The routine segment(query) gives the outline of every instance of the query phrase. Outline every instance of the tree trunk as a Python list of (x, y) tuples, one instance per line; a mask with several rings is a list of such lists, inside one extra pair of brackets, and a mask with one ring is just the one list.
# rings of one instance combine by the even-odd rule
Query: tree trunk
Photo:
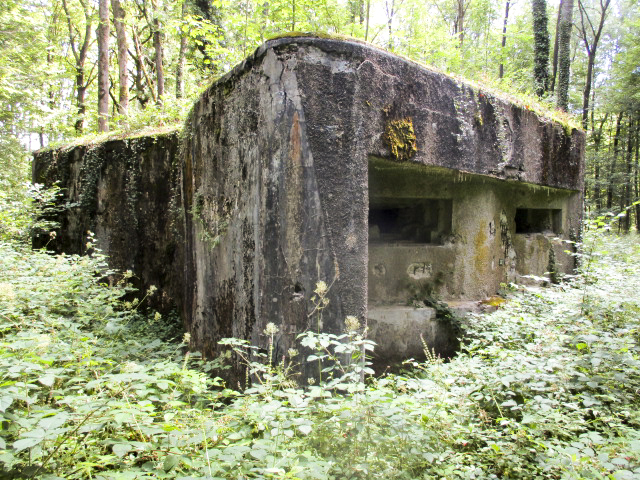
[(388, 41), (388, 49), (393, 52), (392, 29), (392, 24), (395, 13), (395, 0), (391, 0), (391, 4), (389, 7), (389, 1), (387, 0), (385, 2), (385, 7), (387, 15)]
[(249, 13), (249, 8), (248, 4), (244, 3), (244, 25), (242, 51), (243, 49), (243, 57), (246, 57), (246, 53), (248, 41), (248, 35)]
[(466, 0), (457, 0), (457, 14), (456, 19), (455, 32), (458, 33), (460, 47), (464, 46), (463, 45), (464, 39), (464, 19), (466, 12), (466, 7), (464, 1)]
[[(586, 78), (583, 93), (582, 124), (583, 128), (587, 131), (590, 94), (592, 86), (593, 71), (595, 62), (597, 48), (604, 24), (607, 10), (610, 4), (610, 0), (601, 0), (600, 5), (600, 17), (597, 29), (594, 29), (593, 24), (583, 4), (582, 0), (578, 0), (581, 23), (580, 24), (580, 33), (586, 49), (588, 62)], [(593, 37), (590, 43), (589, 38), (589, 30)]]
[(109, 15), (107, 0), (99, 0), (99, 23), (97, 31), (98, 49), (98, 128), (99, 132), (107, 132), (109, 129), (108, 121), (109, 83)]
[(270, 6), (269, 1), (263, 1), (260, 9), (261, 13), (260, 20), (260, 41), (263, 42), (265, 41), (267, 30), (270, 20), (270, 16), (269, 14), (270, 10)]
[(588, 61), (585, 85), (583, 92), (582, 120), (582, 127), (585, 131), (588, 130), (588, 122), (589, 102), (591, 89), (593, 78), (593, 72), (595, 56), (595, 49), (593, 52), (588, 54)]
[(634, 147), (633, 143), (634, 131), (636, 122), (631, 117), (628, 122), (627, 143), (627, 151), (625, 156), (626, 170), (624, 204), (620, 206), (626, 211), (626, 215), (623, 218), (623, 223), (622, 223), (625, 233), (629, 232), (631, 225), (631, 209), (632, 199), (631, 195), (632, 191), (632, 164)]
[(135, 67), (134, 85), (136, 93), (135, 97), (138, 101), (142, 109), (145, 109), (149, 99), (145, 92), (144, 83), (144, 75), (143, 70), (140, 59), (137, 55), (134, 59)]
[(532, 4), (533, 22), (534, 46), (534, 80), (536, 93), (538, 97), (542, 97), (548, 89), (549, 42), (547, 8), (546, 0), (533, 0)]
[(609, 175), (607, 191), (607, 209), (611, 209), (613, 205), (614, 187), (615, 174), (618, 152), (619, 141), (621, 128), (622, 119), (625, 112), (620, 112), (617, 118), (616, 123), (616, 128), (614, 136), (613, 149), (613, 161), (612, 161)]
[(296, 19), (296, 1), (294, 0), (292, 0), (292, 17), (291, 30), (292, 32), (295, 31)]
[[(635, 153), (634, 172), (635, 180), (634, 178), (635, 192), (635, 200), (637, 203), (640, 199), (639, 171), (638, 173), (639, 165), (640, 143), (640, 125), (638, 124), (639, 120), (636, 120), (636, 126), (637, 124), (635, 135)], [(636, 232), (640, 234), (640, 203), (635, 204), (635, 210)]]
[(85, 34), (83, 39), (77, 38), (78, 46), (77, 44), (71, 17), (66, 0), (62, 0), (63, 8), (65, 12), (69, 34), (70, 45), (75, 61), (75, 70), (76, 104), (78, 115), (74, 126), (77, 134), (82, 134), (84, 129), (86, 109), (86, 91), (91, 80), (90, 78), (85, 84), (85, 65), (91, 38), (92, 18), (91, 13), (85, 1), (81, 0), (80, 2), (84, 12), (85, 20)]
[(77, 88), (76, 98), (78, 117), (75, 123), (75, 129), (78, 134), (82, 134), (84, 129), (86, 110), (86, 92), (87, 88), (84, 82), (84, 73), (81, 71), (77, 71), (76, 78), (76, 90)]
[(119, 81), (118, 112), (121, 117), (120, 122), (125, 124), (128, 113), (129, 99), (128, 76), (127, 63), (128, 65), (128, 45), (124, 20), (126, 13), (121, 5), (120, 0), (111, 0), (114, 19), (114, 24), (116, 32), (117, 47), (118, 53)]
[[(177, 64), (176, 67), (176, 99), (183, 98), (184, 90), (183, 80), (184, 76), (184, 68), (187, 45), (187, 32), (183, 31), (184, 23), (180, 28), (180, 45)], [(182, 19), (183, 21), (187, 11), (186, 4), (186, 0), (182, 4)]]
[(146, 85), (147, 84), (154, 103), (158, 103), (158, 100), (154, 91), (154, 86), (152, 81), (148, 74), (144, 65), (145, 60), (138, 35), (135, 28), (133, 30), (133, 37), (136, 54), (135, 60), (137, 73), (136, 78), (136, 88), (138, 92), (139, 101), (144, 109), (148, 100), (144, 92), (144, 87), (141, 82), (144, 77)]
[(370, 0), (367, 0), (366, 17), (365, 37), (365, 41), (368, 41), (368, 35), (370, 19)]
[(563, 4), (563, 0), (560, 0), (560, 4), (558, 10), (554, 44), (552, 72), (549, 91), (552, 93), (554, 92), (556, 80), (558, 63), (559, 39), (560, 25), (561, 15)]
[(573, 0), (562, 0), (561, 18), (559, 24), (559, 31), (558, 76), (557, 107), (562, 110), (567, 111), (568, 107), (568, 96), (570, 77), (570, 49), (573, 7)]
[(157, 9), (154, 13), (156, 15), (153, 21), (153, 26), (154, 30), (153, 35), (153, 42), (155, 54), (156, 79), (157, 87), (157, 103), (159, 106), (163, 105), (164, 89), (163, 51), (162, 34), (159, 18), (157, 16)]
[(351, 23), (356, 23), (356, 17), (361, 25), (364, 23), (365, 17), (364, 0), (349, 0), (348, 5)]
[[(53, 82), (49, 80), (48, 85), (48, 89), (49, 107), (52, 112), (55, 107), (55, 94), (53, 88)], [(47, 61), (48, 69), (52, 70), (53, 59), (52, 50), (50, 47), (47, 51)], [(50, 38), (48, 42), (50, 46), (53, 42)]]
[(593, 129), (594, 153), (594, 175), (593, 198), (596, 210), (601, 210), (602, 208), (601, 190), (600, 183), (600, 160), (599, 155), (602, 139), (604, 126), (608, 119), (608, 114), (607, 112), (600, 122), (597, 132), (594, 125)]
[(501, 60), (499, 68), (499, 78), (502, 79), (504, 75), (504, 50), (506, 45), (506, 41), (507, 37), (506, 37), (508, 17), (509, 15), (510, 0), (507, 0), (506, 3), (504, 20), (503, 27), (503, 33), (501, 47)]

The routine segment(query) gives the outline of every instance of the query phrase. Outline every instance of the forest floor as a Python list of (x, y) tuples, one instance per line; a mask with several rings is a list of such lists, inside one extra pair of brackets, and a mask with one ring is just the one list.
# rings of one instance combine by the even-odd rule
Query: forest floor
[[(164, 478), (393, 479), (640, 479), (640, 244), (634, 233), (624, 237), (590, 233), (582, 247), (580, 274), (548, 288), (532, 289), (510, 286), (507, 301), (494, 313), (470, 318), (461, 354), (446, 364), (433, 356), (407, 363), (404, 373), (359, 380), (365, 366), (357, 355), (368, 343), (355, 328), (342, 336), (305, 334), (298, 353), (292, 350), (286, 364), (251, 363), (253, 385), (243, 390), (226, 387), (216, 375), (225, 358), (207, 362), (188, 350), (188, 336), (182, 336), (174, 319), (143, 311), (139, 302), (122, 301), (131, 274), (112, 273), (120, 281), (111, 286), (98, 283), (96, 273), (106, 271), (105, 258), (97, 253), (90, 257), (56, 256), (15, 243), (0, 244), (0, 478), (71, 478), (120, 479)], [(299, 387), (291, 377), (294, 363), (310, 359), (325, 368), (325, 382)], [(226, 342), (241, 354), (252, 347), (234, 339)], [(326, 362), (330, 357), (342, 358), (350, 352), (354, 363)]]

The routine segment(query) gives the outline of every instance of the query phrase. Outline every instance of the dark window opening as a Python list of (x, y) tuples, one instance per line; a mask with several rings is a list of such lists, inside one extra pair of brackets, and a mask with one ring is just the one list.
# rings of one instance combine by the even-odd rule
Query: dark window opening
[(442, 244), (447, 236), (451, 234), (452, 200), (424, 199), (371, 199), (369, 211), (369, 243), (407, 243)]
[(538, 233), (551, 233), (560, 234), (562, 229), (562, 209), (516, 209), (515, 221), (516, 231), (517, 234)]

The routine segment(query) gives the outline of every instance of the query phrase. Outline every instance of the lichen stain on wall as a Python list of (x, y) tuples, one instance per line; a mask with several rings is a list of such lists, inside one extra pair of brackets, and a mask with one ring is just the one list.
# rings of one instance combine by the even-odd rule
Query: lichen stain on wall
[[(286, 166), (286, 187), (284, 191), (285, 197), (286, 233), (285, 256), (288, 266), (299, 265), (304, 253), (300, 242), (301, 230), (304, 226), (302, 208), (304, 204), (304, 175), (303, 166), (302, 135), (299, 114), (296, 110), (293, 114), (289, 138), (289, 162)], [(300, 274), (294, 269), (288, 273), (295, 278)]]
[(474, 274), (481, 279), (489, 264), (489, 256), (490, 252), (487, 243), (487, 234), (484, 228), (479, 228), (474, 239), (475, 252), (474, 255)]
[(397, 161), (406, 161), (411, 159), (418, 151), (412, 118), (408, 117), (403, 119), (393, 120), (387, 120), (385, 127), (384, 139), (390, 149), (391, 156)]

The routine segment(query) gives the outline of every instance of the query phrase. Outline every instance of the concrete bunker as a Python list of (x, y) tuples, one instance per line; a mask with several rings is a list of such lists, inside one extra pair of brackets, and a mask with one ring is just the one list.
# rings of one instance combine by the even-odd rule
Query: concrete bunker
[(143, 289), (151, 283), (161, 288), (162, 308), (177, 307), (191, 337), (191, 347), (210, 357), (219, 353), (218, 339), (233, 336), (264, 346), (266, 323), (277, 323), (276, 357), (297, 346), (296, 336), (309, 328), (314, 287), (320, 279), (330, 285), (323, 330), (341, 333), (346, 315), (356, 315), (379, 345), (375, 353), (380, 366), (422, 353), (420, 333), (439, 354), (448, 355), (458, 346), (455, 333), (442, 329), (431, 308), (415, 308), (421, 298), (433, 297), (450, 303), (476, 301), (496, 293), (501, 283), (549, 273), (570, 273), (574, 266), (566, 242), (579, 236), (582, 206), (584, 134), (549, 121), (522, 107), (371, 46), (353, 41), (301, 36), (271, 40), (201, 94), (182, 132), (39, 152), (34, 159), (34, 180), (49, 184), (60, 181), (68, 209), (60, 215), (63, 229), (49, 247), (80, 254), (86, 230), (95, 231), (97, 244), (111, 256), (113, 267), (134, 270)]
[(534, 274), (540, 276), (551, 272), (549, 264), (530, 266), (530, 258), (556, 256), (552, 268), (555, 273), (570, 273), (574, 266), (573, 257), (564, 251), (572, 248), (566, 241), (569, 228), (567, 213), (570, 208), (571, 192), (506, 181), (429, 167), (401, 165), (378, 159), (369, 162), (368, 305), (408, 304), (417, 294), (438, 297), (446, 300), (481, 299), (493, 295), (502, 283), (517, 281), (523, 276)]
[(535, 276), (556, 280), (559, 275), (573, 272), (574, 262), (567, 234), (571, 228), (568, 216), (575, 193), (518, 182), (501, 180), (439, 168), (397, 163), (375, 157), (369, 161), (368, 183), (369, 205), (368, 274), (368, 318), (377, 338), (385, 338), (381, 354), (385, 359), (420, 354), (423, 339), (430, 345), (438, 345), (437, 352), (451, 356), (457, 348), (456, 332), (437, 320), (435, 309), (427, 307), (435, 301), (443, 300), (455, 308), (468, 308), (471, 300), (480, 300), (495, 294), (502, 283), (517, 282), (532, 283)]

